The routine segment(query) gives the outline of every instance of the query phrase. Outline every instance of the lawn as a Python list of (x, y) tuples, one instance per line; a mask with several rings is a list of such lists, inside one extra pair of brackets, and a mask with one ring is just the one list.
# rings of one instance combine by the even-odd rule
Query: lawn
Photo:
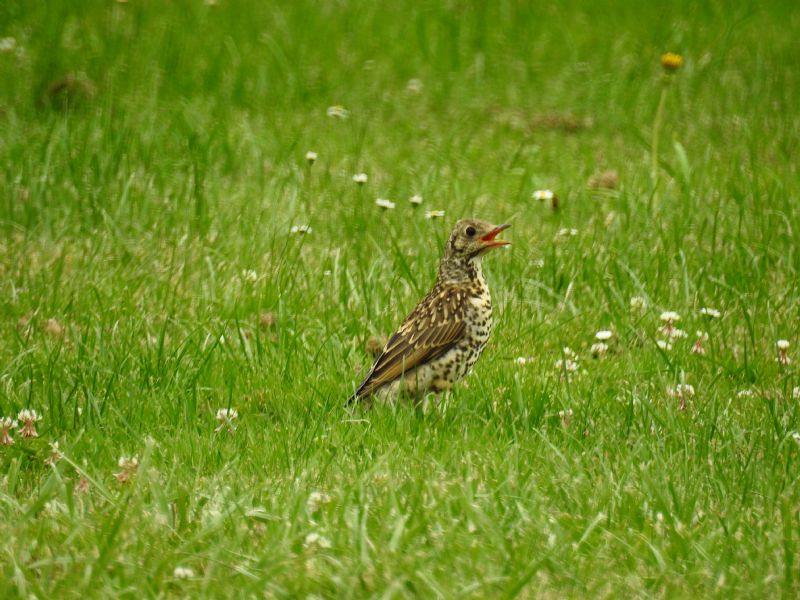
[[(0, 596), (21, 598), (92, 597), (327, 598), (796, 597), (800, 595), (800, 283), (800, 146), (800, 14), (792, 2), (372, 2), (364, 0), (269, 2), (9, 0), (0, 8), (0, 418)], [(444, 240), (462, 216), (514, 224), (503, 236), (514, 244), (484, 261), (495, 304), (495, 332), (472, 374), (436, 407), (395, 406), (348, 412), (342, 406), (370, 365), (369, 338), (389, 335), (433, 283)], [(666, 51), (682, 55), (682, 66), (669, 72), (659, 63)], [(559, 206), (536, 196), (553, 191)]]

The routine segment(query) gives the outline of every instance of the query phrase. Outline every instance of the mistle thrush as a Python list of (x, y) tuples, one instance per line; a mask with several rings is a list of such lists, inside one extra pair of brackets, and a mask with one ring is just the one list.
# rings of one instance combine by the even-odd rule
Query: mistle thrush
[(482, 271), (482, 258), (490, 250), (510, 243), (504, 240), (497, 239), (497, 235), (510, 226), (506, 224), (497, 226), (482, 220), (472, 219), (457, 222), (447, 242), (434, 287), (419, 303), (388, 341), (364, 380), (347, 403), (375, 396), (389, 400), (403, 393), (418, 399), (428, 392), (441, 392), (450, 389), (456, 381), (468, 374), (480, 356), (488, 340), (492, 327), (492, 309), (490, 292)]

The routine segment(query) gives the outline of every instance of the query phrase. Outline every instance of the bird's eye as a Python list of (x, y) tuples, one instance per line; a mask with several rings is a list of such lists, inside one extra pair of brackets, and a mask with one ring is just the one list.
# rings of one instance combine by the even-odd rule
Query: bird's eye
[(476, 229), (472, 226), (468, 226), (465, 231), (465, 232), (468, 237), (472, 237), (476, 234)]

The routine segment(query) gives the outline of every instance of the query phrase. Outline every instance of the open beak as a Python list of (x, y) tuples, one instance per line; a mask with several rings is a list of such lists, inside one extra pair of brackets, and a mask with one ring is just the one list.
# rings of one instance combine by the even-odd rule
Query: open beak
[(510, 242), (502, 239), (496, 239), (497, 235), (501, 233), (503, 230), (507, 229), (512, 225), (508, 224), (504, 224), (497, 226), (488, 233), (480, 238), (486, 249), (508, 245), (510, 245)]

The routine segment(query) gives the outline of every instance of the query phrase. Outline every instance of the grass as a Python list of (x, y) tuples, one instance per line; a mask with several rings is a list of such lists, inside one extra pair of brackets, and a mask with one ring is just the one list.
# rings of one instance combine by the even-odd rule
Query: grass
[[(0, 416), (36, 409), (40, 436), (0, 447), (0, 587), (5, 597), (795, 597), (800, 593), (798, 452), (798, 268), (798, 141), (797, 11), (787, 3), (525, 3), (226, 2), (116, 3), (88, 1), (0, 4), (0, 68)], [(497, 312), (493, 338), (473, 374), (436, 412), (384, 408), (350, 415), (341, 406), (371, 362), (363, 347), (369, 336), (389, 333), (432, 283), (441, 247), (453, 222), (464, 215), (511, 223), (512, 249), (486, 260)], [(686, 57), (665, 95), (656, 178), (651, 175), (652, 128), (663, 85), (659, 56), (668, 50)], [(659, 313), (678, 311), (688, 336), (662, 351)], [(614, 329), (607, 356), (593, 360), (590, 348), (599, 329)], [(586, 182), (594, 173), (614, 169), (620, 182), (612, 189), (591, 189)], [(215, 431), (220, 408), (237, 409), (236, 431)], [(566, 345), (579, 355), (576, 374), (554, 368)], [(534, 190), (554, 189), (560, 210), (530, 199)], [(776, 340), (790, 340), (791, 365), (779, 365)], [(694, 387), (684, 406), (667, 392), (680, 383)], [(708, 331), (704, 355), (691, 353), (696, 330)], [(394, 199), (398, 208), (383, 213), (373, 203), (379, 197)], [(346, 120), (325, 115), (333, 104), (347, 107)], [(117, 463), (122, 456), (139, 458), (127, 473)], [(426, 220), (424, 210), (446, 210), (446, 218)], [(719, 320), (700, 315), (703, 306), (721, 310)], [(363, 170), (370, 180), (361, 188), (350, 177)], [(309, 236), (289, 233), (300, 223), (312, 226)], [(417, 210), (406, 201), (415, 192), (425, 199)], [(646, 299), (646, 309), (631, 310), (634, 295)], [(57, 441), (60, 459), (48, 461)]]

